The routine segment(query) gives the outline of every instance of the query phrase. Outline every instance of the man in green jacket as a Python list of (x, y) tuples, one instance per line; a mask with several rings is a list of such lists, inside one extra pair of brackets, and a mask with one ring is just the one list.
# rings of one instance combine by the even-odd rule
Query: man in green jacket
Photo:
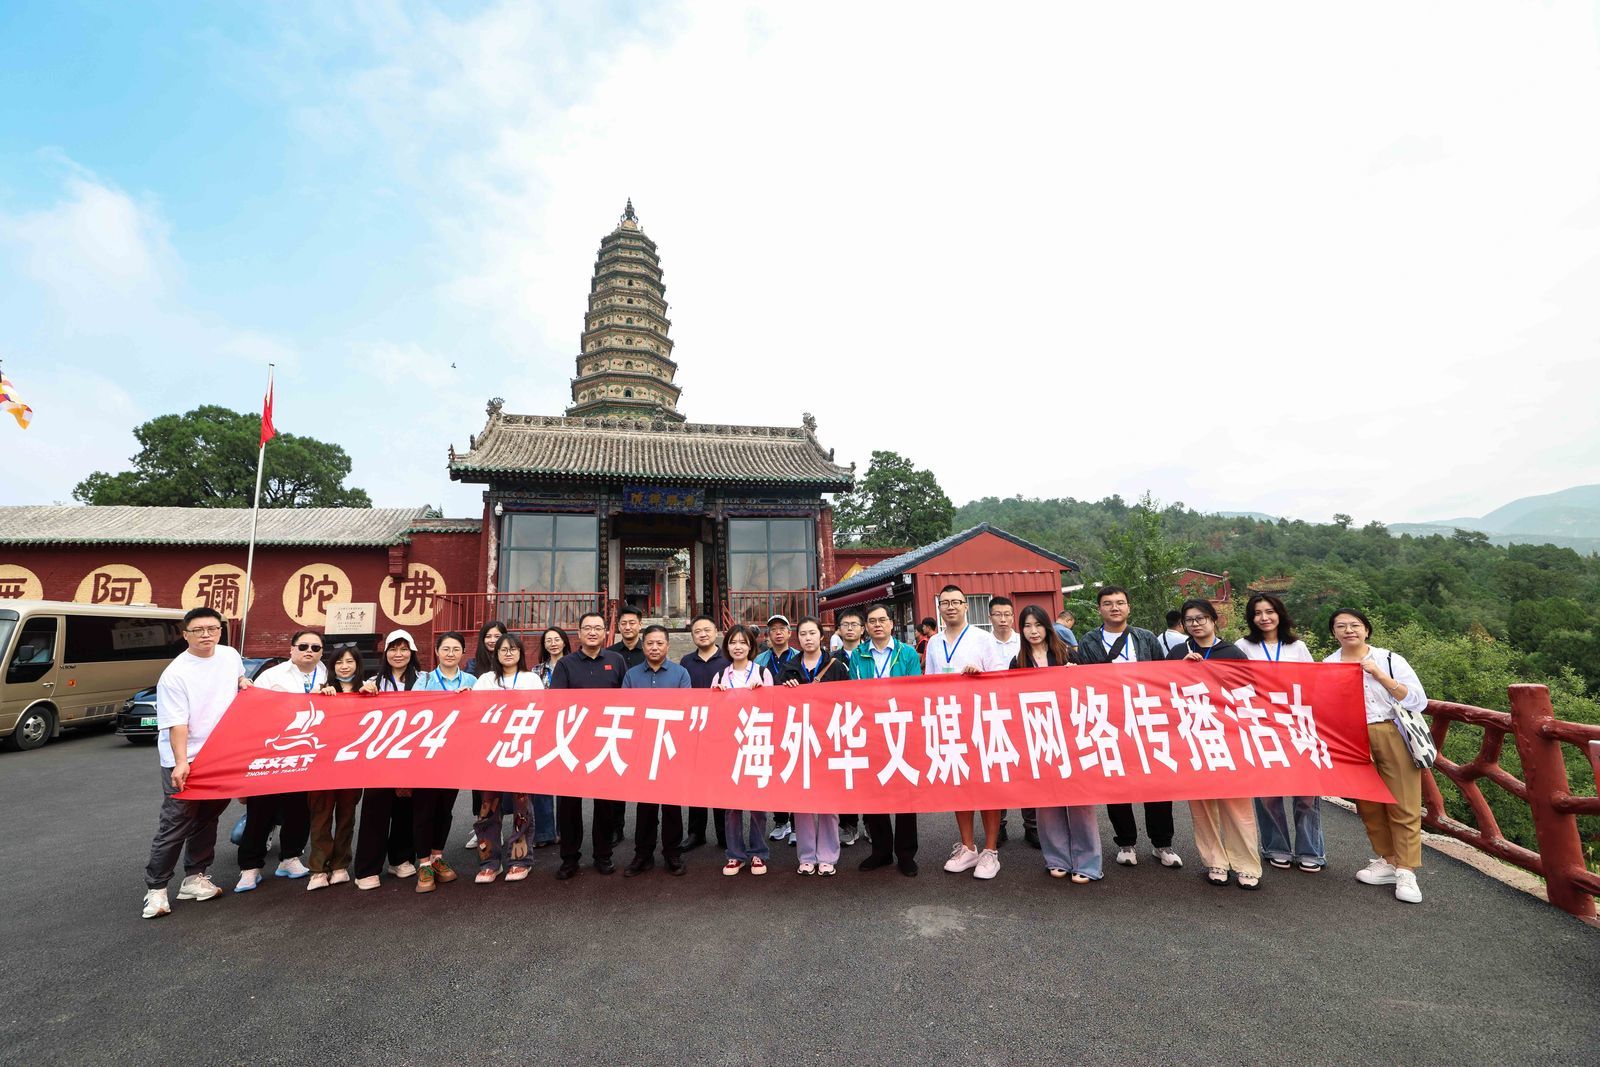
[[(865, 680), (880, 678), (920, 676), (923, 672), (922, 660), (914, 648), (899, 641), (893, 636), (893, 619), (887, 606), (880, 604), (869, 609), (866, 624), (870, 639), (857, 646), (848, 660), (852, 679)], [(918, 843), (916, 814), (906, 813), (892, 816), (885, 814), (868, 814), (864, 815), (872, 845), (872, 853), (858, 866), (861, 871), (871, 871), (895, 863), (903, 875), (916, 876), (918, 869), (915, 859)]]

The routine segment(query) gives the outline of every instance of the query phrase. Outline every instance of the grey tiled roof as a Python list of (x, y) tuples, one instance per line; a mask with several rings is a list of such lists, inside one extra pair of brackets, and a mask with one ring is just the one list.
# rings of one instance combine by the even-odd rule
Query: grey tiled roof
[[(245, 544), (248, 540), (251, 513), (248, 509), (111, 506), (0, 506), (0, 544)], [(264, 545), (372, 546), (402, 544), (408, 531), (420, 524), (463, 521), (422, 519), (426, 508), (330, 508), (264, 509), (260, 513), (256, 543)]]
[(820, 596), (824, 598), (833, 598), (880, 584), (909, 571), (980, 534), (989, 533), (1036, 553), (1061, 565), (1063, 569), (1079, 570), (1079, 564), (985, 522), (973, 527), (875, 564), (852, 577), (823, 591)]
[(472, 437), (469, 452), (450, 454), (450, 477), (459, 481), (486, 482), (498, 475), (614, 481), (642, 478), (694, 484), (740, 484), (802, 486), (825, 492), (843, 492), (854, 483), (851, 469), (836, 465), (807, 429), (694, 423), (675, 424), (663, 418), (532, 416), (494, 413), (482, 433)]

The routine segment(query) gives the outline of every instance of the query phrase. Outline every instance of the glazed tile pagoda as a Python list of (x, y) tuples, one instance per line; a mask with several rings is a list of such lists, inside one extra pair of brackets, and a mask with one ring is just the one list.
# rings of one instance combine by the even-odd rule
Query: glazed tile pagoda
[(816, 421), (808, 414), (794, 428), (687, 422), (678, 409), (679, 396), (659, 258), (629, 202), (618, 225), (601, 240), (568, 412), (563, 416), (510, 414), (498, 397), (489, 403), (487, 423), (462, 452), (450, 451), (451, 479), (484, 485), (483, 608), (472, 616), (498, 614), (516, 627), (574, 626), (577, 610), (613, 611), (623, 603), (676, 626), (703, 610), (720, 621), (764, 622), (769, 613), (801, 614), (816, 610), (815, 591), (832, 577), (832, 522), (825, 495), (849, 490), (854, 468), (840, 466), (816, 438)]

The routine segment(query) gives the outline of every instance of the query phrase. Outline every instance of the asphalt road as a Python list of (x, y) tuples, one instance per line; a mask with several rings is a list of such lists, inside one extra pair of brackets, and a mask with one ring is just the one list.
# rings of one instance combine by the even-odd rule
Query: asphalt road
[[(160, 799), (154, 751), (99, 732), (0, 757), (0, 881), (7, 910), (0, 1062), (9, 1063), (599, 1063), (782, 1064), (853, 1061), (877, 1064), (1198, 1063), (1593, 1064), (1600, 1060), (1600, 935), (1550, 906), (1430, 852), (1418, 907), (1350, 877), (1369, 855), (1358, 820), (1337, 809), (1326, 814), (1331, 868), (1320, 876), (1269, 870), (1259, 893), (1203, 884), (1181, 804), (1178, 846), (1190, 865), (1174, 873), (1148, 860), (1084, 888), (1049, 879), (1035, 850), (1008, 844), (1000, 877), (989, 884), (939, 870), (954, 833), (949, 816), (924, 816), (922, 875), (855, 871), (864, 846), (847, 849), (839, 878), (795, 878), (793, 852), (781, 847), (767, 878), (723, 878), (714, 849), (691, 853), (689, 876), (551, 878), (557, 858), (544, 849), (528, 882), (480, 887), (465, 879), (422, 897), (403, 880), (366, 894), (345, 886), (307, 895), (303, 882), (272, 880), (258, 892), (197, 903), (175, 901), (172, 916), (141, 921), (142, 871)], [(237, 875), (235, 849), (223, 842), (213, 877), (227, 888)], [(454, 841), (465, 837), (468, 801), (462, 795)]]

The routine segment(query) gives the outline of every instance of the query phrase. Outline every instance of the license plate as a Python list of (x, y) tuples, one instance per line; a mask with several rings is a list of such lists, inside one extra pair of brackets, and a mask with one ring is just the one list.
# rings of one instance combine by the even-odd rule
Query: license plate
[(140, 719), (140, 727), (155, 727), (157, 724), (157, 716), (145, 716)]

